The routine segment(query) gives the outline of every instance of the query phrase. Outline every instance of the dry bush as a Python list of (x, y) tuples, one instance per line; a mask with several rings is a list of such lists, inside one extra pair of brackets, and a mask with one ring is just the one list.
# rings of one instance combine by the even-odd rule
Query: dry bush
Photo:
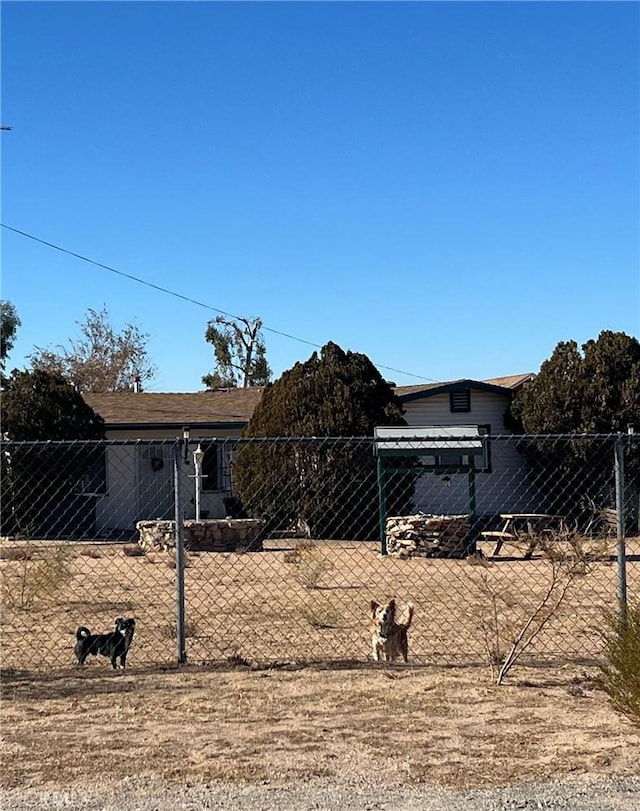
[(605, 627), (602, 633), (606, 663), (601, 666), (601, 681), (614, 709), (627, 717), (635, 724), (640, 726), (640, 605), (626, 607), (617, 612), (605, 612), (604, 619)]
[(588, 574), (594, 561), (602, 559), (602, 552), (594, 552), (592, 546), (587, 547), (582, 537), (572, 531), (545, 535), (527, 540), (535, 540), (537, 549), (548, 563), (546, 570), (547, 576), (541, 595), (533, 606), (525, 606), (497, 579), (490, 566), (479, 567), (467, 576), (473, 584), (480, 598), (480, 627), (483, 633), (484, 645), (493, 680), (500, 685), (525, 652), (557, 613), (575, 582)]
[(92, 547), (87, 548), (82, 548), (76, 553), (80, 556), (87, 557), (94, 559), (98, 559), (101, 558), (101, 553), (96, 549)]
[[(165, 624), (162, 629), (164, 637), (165, 636), (172, 639), (177, 639), (177, 623), (174, 621)], [(198, 637), (200, 633), (197, 623), (186, 620), (185, 623), (185, 637)]]
[(122, 548), (123, 554), (128, 557), (145, 557), (145, 551), (140, 545), (136, 544), (125, 544)]
[(589, 539), (575, 531), (566, 530), (559, 532), (546, 532), (540, 537), (536, 538), (536, 548), (548, 559), (563, 563), (573, 567), (577, 570), (581, 569), (586, 574), (591, 563), (598, 561), (605, 561), (609, 559), (614, 550), (615, 540), (608, 538)]
[(306, 539), (296, 543), (294, 566), (296, 567), (295, 573), (295, 577), (298, 582), (306, 588), (311, 589), (315, 589), (320, 587), (320, 583), (324, 575), (328, 573), (333, 569), (333, 565), (322, 551), (317, 546), (313, 541)]
[(9, 561), (28, 560), (33, 556), (33, 550), (28, 547), (9, 547), (0, 550), (0, 559)]
[(483, 550), (478, 549), (477, 551), (467, 556), (465, 559), (468, 565), (477, 566), (488, 567), (492, 565), (490, 561), (482, 551)]
[[(166, 560), (166, 564), (169, 568), (176, 569), (177, 565), (177, 553), (174, 547), (173, 549), (168, 550), (170, 557)], [(184, 568), (188, 568), (191, 564), (188, 553), (185, 550), (183, 553), (183, 562)]]
[(34, 605), (55, 595), (61, 585), (72, 577), (70, 566), (74, 550), (67, 544), (57, 544), (49, 548), (43, 549), (39, 555), (35, 555), (35, 550), (30, 546), (25, 547), (27, 554), (13, 561), (14, 565), (5, 566), (0, 571), (0, 584), (3, 605), (10, 609), (27, 611), (34, 607)]
[(341, 615), (334, 605), (327, 599), (323, 597), (319, 597), (308, 601), (301, 609), (302, 615), (313, 628), (334, 628), (340, 626)]

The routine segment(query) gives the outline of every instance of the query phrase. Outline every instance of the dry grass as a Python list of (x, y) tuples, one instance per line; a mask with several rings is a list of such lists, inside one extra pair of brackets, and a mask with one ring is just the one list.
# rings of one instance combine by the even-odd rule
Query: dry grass
[(99, 668), (45, 680), (4, 682), (2, 709), (4, 740), (2, 748), (3, 783), (8, 786), (66, 787), (108, 777), (110, 781), (137, 776), (152, 776), (169, 782), (197, 780), (286, 781), (321, 776), (340, 778), (364, 776), (390, 783), (425, 783), (459, 787), (492, 786), (571, 773), (636, 774), (640, 731), (613, 713), (591, 670), (578, 667), (523, 671), (521, 682), (502, 688), (486, 685), (476, 668), (382, 668), (364, 665), (358, 669), (254, 670), (228, 667), (206, 672), (196, 670), (115, 674)]

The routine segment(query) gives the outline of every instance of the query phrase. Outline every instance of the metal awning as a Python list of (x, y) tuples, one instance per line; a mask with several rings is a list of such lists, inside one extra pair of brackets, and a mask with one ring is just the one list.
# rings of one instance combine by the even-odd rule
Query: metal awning
[(441, 457), (466, 455), (471, 456), (483, 455), (484, 451), (483, 439), (477, 425), (459, 425), (461, 426), (387, 427), (374, 427), (374, 451), (377, 456), (436, 456)]
[(467, 474), (468, 480), (469, 512), (473, 533), (475, 522), (476, 503), (475, 482), (475, 464), (474, 457), (483, 455), (485, 438), (478, 425), (456, 425), (458, 426), (384, 427), (374, 427), (374, 451), (376, 459), (379, 500), (379, 528), (382, 555), (387, 555), (386, 524), (386, 490), (385, 479), (387, 473), (402, 472), (419, 476), (428, 471), (438, 474)]

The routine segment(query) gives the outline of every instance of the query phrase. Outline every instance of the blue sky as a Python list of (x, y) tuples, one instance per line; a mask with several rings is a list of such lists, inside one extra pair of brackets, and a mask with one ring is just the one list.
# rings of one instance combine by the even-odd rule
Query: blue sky
[[(276, 334), (283, 332), (320, 346), (330, 340), (372, 358), (386, 377), (401, 384), (536, 371), (560, 340), (588, 341), (605, 328), (639, 335), (639, 6), (632, 2), (452, 2), (234, 2), (2, 2), (2, 123), (14, 129), (2, 134), (2, 223), (228, 313), (263, 317), (269, 362), (277, 375), (310, 355), (314, 347)], [(34, 346), (54, 346), (76, 336), (87, 309), (106, 306), (117, 329), (131, 321), (150, 335), (149, 352), (159, 371), (149, 391), (193, 391), (213, 365), (213, 354), (203, 335), (212, 310), (169, 296), (2, 229), (2, 298), (13, 301), (23, 322), (8, 367), (24, 366)]]

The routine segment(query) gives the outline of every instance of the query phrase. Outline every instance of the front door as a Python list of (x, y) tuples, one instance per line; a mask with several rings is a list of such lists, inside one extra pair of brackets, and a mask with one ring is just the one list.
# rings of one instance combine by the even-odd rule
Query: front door
[(168, 519), (174, 519), (173, 447), (173, 443), (158, 443), (139, 447), (137, 457), (137, 499), (139, 520)]

